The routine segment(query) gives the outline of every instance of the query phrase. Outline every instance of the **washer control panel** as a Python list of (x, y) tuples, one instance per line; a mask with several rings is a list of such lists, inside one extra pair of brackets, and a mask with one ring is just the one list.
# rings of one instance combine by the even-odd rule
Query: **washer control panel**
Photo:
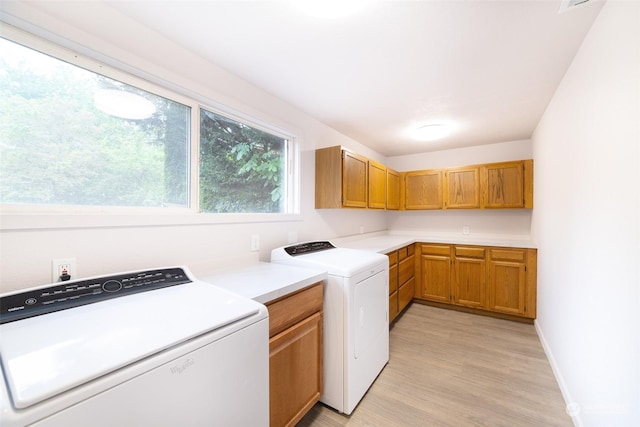
[(79, 306), (118, 297), (191, 282), (183, 268), (176, 267), (127, 273), (84, 280), (65, 282), (23, 292), (0, 297), (0, 324)]

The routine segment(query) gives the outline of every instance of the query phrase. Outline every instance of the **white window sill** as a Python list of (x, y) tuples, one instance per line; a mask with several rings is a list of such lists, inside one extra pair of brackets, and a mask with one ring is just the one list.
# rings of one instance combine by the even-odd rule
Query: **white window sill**
[(258, 223), (297, 221), (302, 221), (302, 216), (298, 214), (210, 214), (190, 212), (186, 213), (166, 212), (151, 213), (147, 212), (133, 213), (4, 213), (0, 213), (0, 230), (76, 229), (83, 228), (108, 228), (141, 227), (179, 226), (217, 224)]

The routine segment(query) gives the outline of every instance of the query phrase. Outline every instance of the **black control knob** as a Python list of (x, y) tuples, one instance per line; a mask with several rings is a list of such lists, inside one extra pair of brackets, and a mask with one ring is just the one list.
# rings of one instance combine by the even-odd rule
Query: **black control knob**
[(102, 289), (106, 292), (116, 292), (122, 289), (122, 284), (119, 282), (115, 280), (109, 280), (102, 285)]

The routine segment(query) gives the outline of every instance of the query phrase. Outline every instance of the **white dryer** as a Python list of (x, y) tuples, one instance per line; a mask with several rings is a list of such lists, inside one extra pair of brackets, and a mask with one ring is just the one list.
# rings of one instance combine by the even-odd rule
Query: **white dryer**
[(334, 247), (329, 241), (315, 241), (273, 249), (270, 262), (325, 269), (329, 275), (324, 287), (324, 322), (323, 326), (324, 340), (323, 380), (324, 390), (320, 401), (345, 414), (351, 413), (389, 360), (388, 293), (388, 258), (384, 255), (367, 251)]

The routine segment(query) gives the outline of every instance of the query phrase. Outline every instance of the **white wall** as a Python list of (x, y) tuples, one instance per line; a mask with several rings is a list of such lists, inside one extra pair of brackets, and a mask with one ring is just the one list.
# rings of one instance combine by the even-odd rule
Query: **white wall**
[[(145, 226), (85, 227), (52, 227), (60, 222), (44, 215), (39, 218), (39, 228), (14, 230), (6, 226), (22, 219), (3, 216), (0, 231), (0, 291), (7, 291), (50, 282), (51, 259), (76, 257), (79, 277), (112, 273), (118, 271), (174, 264), (187, 264), (196, 273), (233, 264), (268, 260), (272, 248), (289, 243), (290, 232), (296, 234), (298, 241), (345, 236), (366, 232), (374, 232), (389, 228), (447, 232), (460, 231), (463, 225), (469, 226), (472, 235), (498, 233), (517, 237), (529, 235), (531, 211), (390, 213), (355, 210), (314, 210), (314, 150), (319, 147), (341, 145), (400, 170), (452, 166), (531, 157), (530, 141), (519, 141), (387, 159), (367, 147), (340, 134), (284, 102), (194, 55), (100, 2), (75, 2), (72, 6), (59, 2), (43, 2), (31, 3), (9, 1), (0, 3), (5, 21), (81, 53), (189, 95), (194, 95), (241, 114), (246, 114), (295, 133), (299, 136), (301, 160), (301, 219), (293, 221), (240, 224), (212, 224), (152, 226), (154, 217)], [(250, 252), (250, 240), (253, 233), (260, 236), (260, 252)], [(62, 220), (76, 225), (87, 219), (71, 216)]]
[(637, 426), (640, 419), (640, 273), (640, 130), (640, 2), (608, 1), (591, 29), (548, 107), (533, 136), (536, 202), (532, 222), (532, 235), (538, 243), (538, 318), (536, 324), (568, 403), (573, 404), (576, 425), (595, 426)]
[(477, 164), (496, 162), (515, 160), (528, 159), (532, 158), (532, 146), (530, 140), (519, 140), (478, 146), (445, 150), (425, 152), (420, 154), (416, 154), (392, 157), (387, 159), (386, 163), (388, 167), (401, 171), (462, 166)]
[[(528, 239), (530, 235), (531, 218), (532, 210), (512, 209), (510, 210), (463, 210), (390, 212), (388, 216), (388, 228), (395, 230), (421, 230), (425, 232), (452, 233), (462, 234), (462, 226), (469, 227), (470, 237), (487, 236), (497, 237), (501, 235), (508, 239)], [(399, 171), (452, 167), (532, 158), (532, 148), (530, 140), (521, 140), (480, 146), (430, 152), (413, 155), (392, 157), (387, 160), (386, 164), (390, 167)], [(534, 176), (537, 172), (537, 165), (534, 164)]]
[[(359, 234), (361, 225), (367, 233), (386, 229), (385, 212), (350, 210), (314, 210), (314, 150), (321, 146), (341, 145), (378, 160), (384, 160), (381, 155), (338, 133), (302, 112), (172, 43), (101, 3), (79, 2), (71, 6), (57, 2), (26, 3), (22, 2), (1, 2), (3, 19), (22, 28), (47, 37), (85, 54), (98, 55), (97, 59), (126, 67), (132, 72), (190, 94), (195, 94), (241, 113), (247, 114), (298, 134), (301, 154), (301, 219), (292, 221), (239, 224), (219, 224), (116, 227), (47, 228), (47, 215), (40, 217), (42, 228), (13, 230), (4, 227), (10, 221), (3, 216), (3, 226), (0, 230), (0, 292), (48, 283), (51, 279), (51, 261), (55, 258), (76, 257), (79, 276), (84, 277), (120, 271), (186, 263), (197, 274), (202, 271), (258, 260), (268, 261), (271, 249), (288, 243), (289, 232), (295, 232), (299, 241)], [(260, 252), (250, 252), (250, 239), (253, 234), (260, 235)], [(73, 224), (83, 219), (71, 216), (67, 219)]]

